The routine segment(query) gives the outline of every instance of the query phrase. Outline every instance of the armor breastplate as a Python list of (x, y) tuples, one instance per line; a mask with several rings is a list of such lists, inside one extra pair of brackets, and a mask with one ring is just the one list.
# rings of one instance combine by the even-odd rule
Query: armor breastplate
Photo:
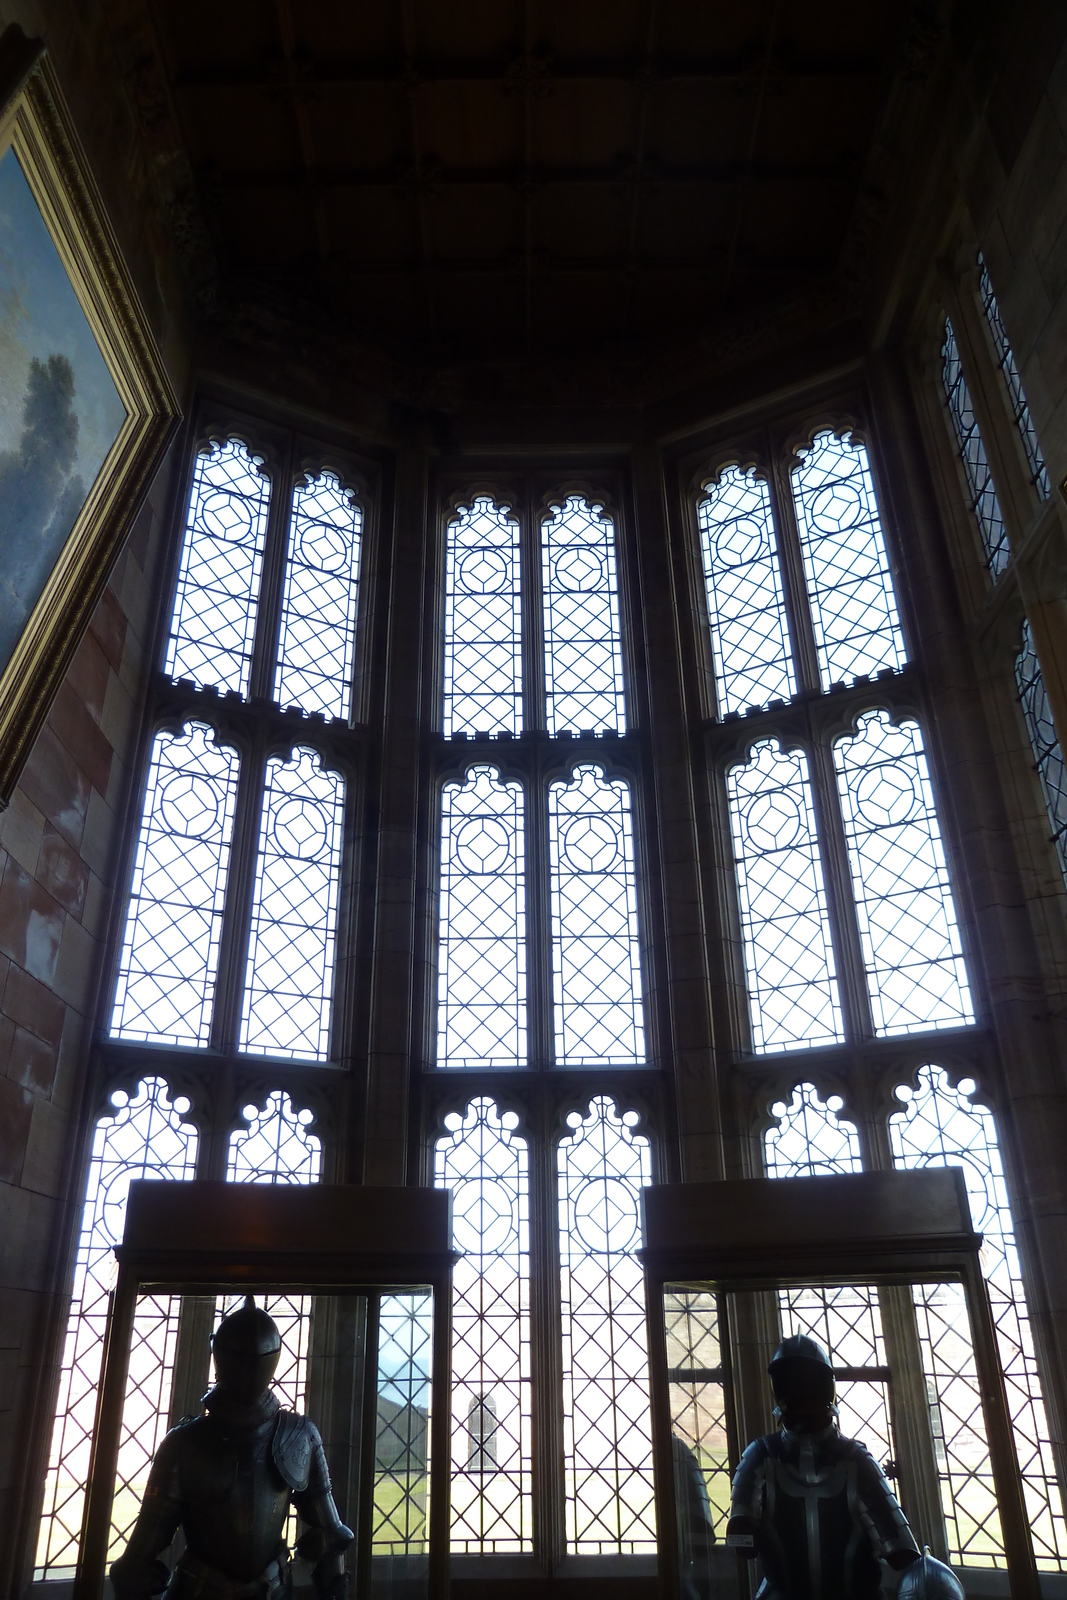
[(759, 1537), (759, 1551), (767, 1580), (762, 1600), (874, 1600), (881, 1594), (881, 1570), (865, 1528), (858, 1495), (856, 1462), (850, 1458), (848, 1443), (835, 1438), (830, 1445), (808, 1438), (798, 1451), (785, 1443), (780, 1435), (766, 1441), (770, 1447), (765, 1464), (765, 1510)]
[(183, 1522), (189, 1552), (239, 1582), (250, 1582), (259, 1578), (279, 1550), (289, 1510), (292, 1491), (275, 1464), (272, 1444), (278, 1416), (244, 1426), (209, 1416), (188, 1426), (180, 1462), (181, 1494), (186, 1507)]

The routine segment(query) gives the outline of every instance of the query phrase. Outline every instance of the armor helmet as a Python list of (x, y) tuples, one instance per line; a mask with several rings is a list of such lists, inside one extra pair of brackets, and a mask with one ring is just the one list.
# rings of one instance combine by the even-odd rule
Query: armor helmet
[(896, 1592), (898, 1600), (965, 1600), (965, 1592), (960, 1582), (950, 1567), (931, 1556), (927, 1547), (921, 1557), (906, 1568), (899, 1581)]
[(834, 1403), (836, 1379), (833, 1367), (827, 1354), (815, 1340), (806, 1335), (793, 1335), (783, 1341), (776, 1351), (768, 1367), (774, 1395), (784, 1419), (788, 1422), (789, 1413), (808, 1415), (831, 1409)]
[(265, 1310), (258, 1308), (252, 1295), (247, 1295), (242, 1306), (224, 1318), (214, 1333), (211, 1344), (218, 1386), (240, 1400), (251, 1402), (266, 1391), (277, 1366), (281, 1349), (281, 1338), (277, 1325)]

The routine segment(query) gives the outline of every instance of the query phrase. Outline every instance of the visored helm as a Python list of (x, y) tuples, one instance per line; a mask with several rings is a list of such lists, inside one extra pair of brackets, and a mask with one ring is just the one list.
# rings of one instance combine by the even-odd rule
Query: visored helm
[(900, 1577), (896, 1592), (898, 1600), (965, 1600), (965, 1592), (960, 1582), (950, 1567), (931, 1556), (927, 1547), (922, 1557), (908, 1566)]
[(810, 1415), (829, 1411), (834, 1403), (836, 1383), (834, 1370), (826, 1351), (811, 1337), (801, 1334), (786, 1338), (775, 1352), (768, 1369), (775, 1398), (784, 1420), (788, 1420), (789, 1415)]
[(238, 1399), (252, 1402), (268, 1388), (278, 1363), (281, 1349), (281, 1338), (277, 1325), (265, 1310), (258, 1308), (252, 1295), (247, 1295), (242, 1306), (224, 1318), (214, 1333), (211, 1344), (218, 1386)]

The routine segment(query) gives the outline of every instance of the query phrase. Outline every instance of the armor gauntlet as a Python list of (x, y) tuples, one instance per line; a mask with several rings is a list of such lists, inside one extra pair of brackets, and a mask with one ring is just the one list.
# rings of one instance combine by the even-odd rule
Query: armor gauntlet
[(334, 1499), (321, 1438), (309, 1425), (309, 1430), (313, 1435), (307, 1487), (293, 1495), (293, 1503), (308, 1526), (297, 1542), (296, 1555), (314, 1563), (312, 1577), (319, 1600), (343, 1600), (346, 1590), (344, 1554), (354, 1538), (353, 1532), (341, 1521)]

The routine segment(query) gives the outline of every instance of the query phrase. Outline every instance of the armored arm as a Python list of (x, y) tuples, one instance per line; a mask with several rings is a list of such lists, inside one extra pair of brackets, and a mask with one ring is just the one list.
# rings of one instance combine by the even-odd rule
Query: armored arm
[(301, 1558), (314, 1562), (312, 1577), (320, 1600), (343, 1600), (345, 1585), (344, 1554), (354, 1537), (352, 1530), (341, 1521), (335, 1502), (321, 1438), (311, 1422), (306, 1424), (310, 1438), (311, 1455), (307, 1487), (293, 1494), (293, 1502), (307, 1527), (297, 1543), (296, 1552)]
[(748, 1559), (755, 1558), (758, 1553), (756, 1536), (763, 1514), (767, 1451), (763, 1440), (758, 1439), (751, 1442), (743, 1453), (732, 1482), (730, 1513), (727, 1529), (726, 1543)]
[(903, 1569), (919, 1558), (920, 1552), (907, 1520), (880, 1466), (865, 1447), (857, 1443), (854, 1447), (860, 1517), (871, 1540), (875, 1555), (897, 1570)]
[(182, 1513), (179, 1478), (179, 1429), (174, 1429), (164, 1439), (153, 1462), (141, 1508), (125, 1550), (112, 1566), (110, 1572), (116, 1600), (145, 1600), (165, 1589), (170, 1576), (168, 1568), (158, 1557), (170, 1544), (181, 1521)]

